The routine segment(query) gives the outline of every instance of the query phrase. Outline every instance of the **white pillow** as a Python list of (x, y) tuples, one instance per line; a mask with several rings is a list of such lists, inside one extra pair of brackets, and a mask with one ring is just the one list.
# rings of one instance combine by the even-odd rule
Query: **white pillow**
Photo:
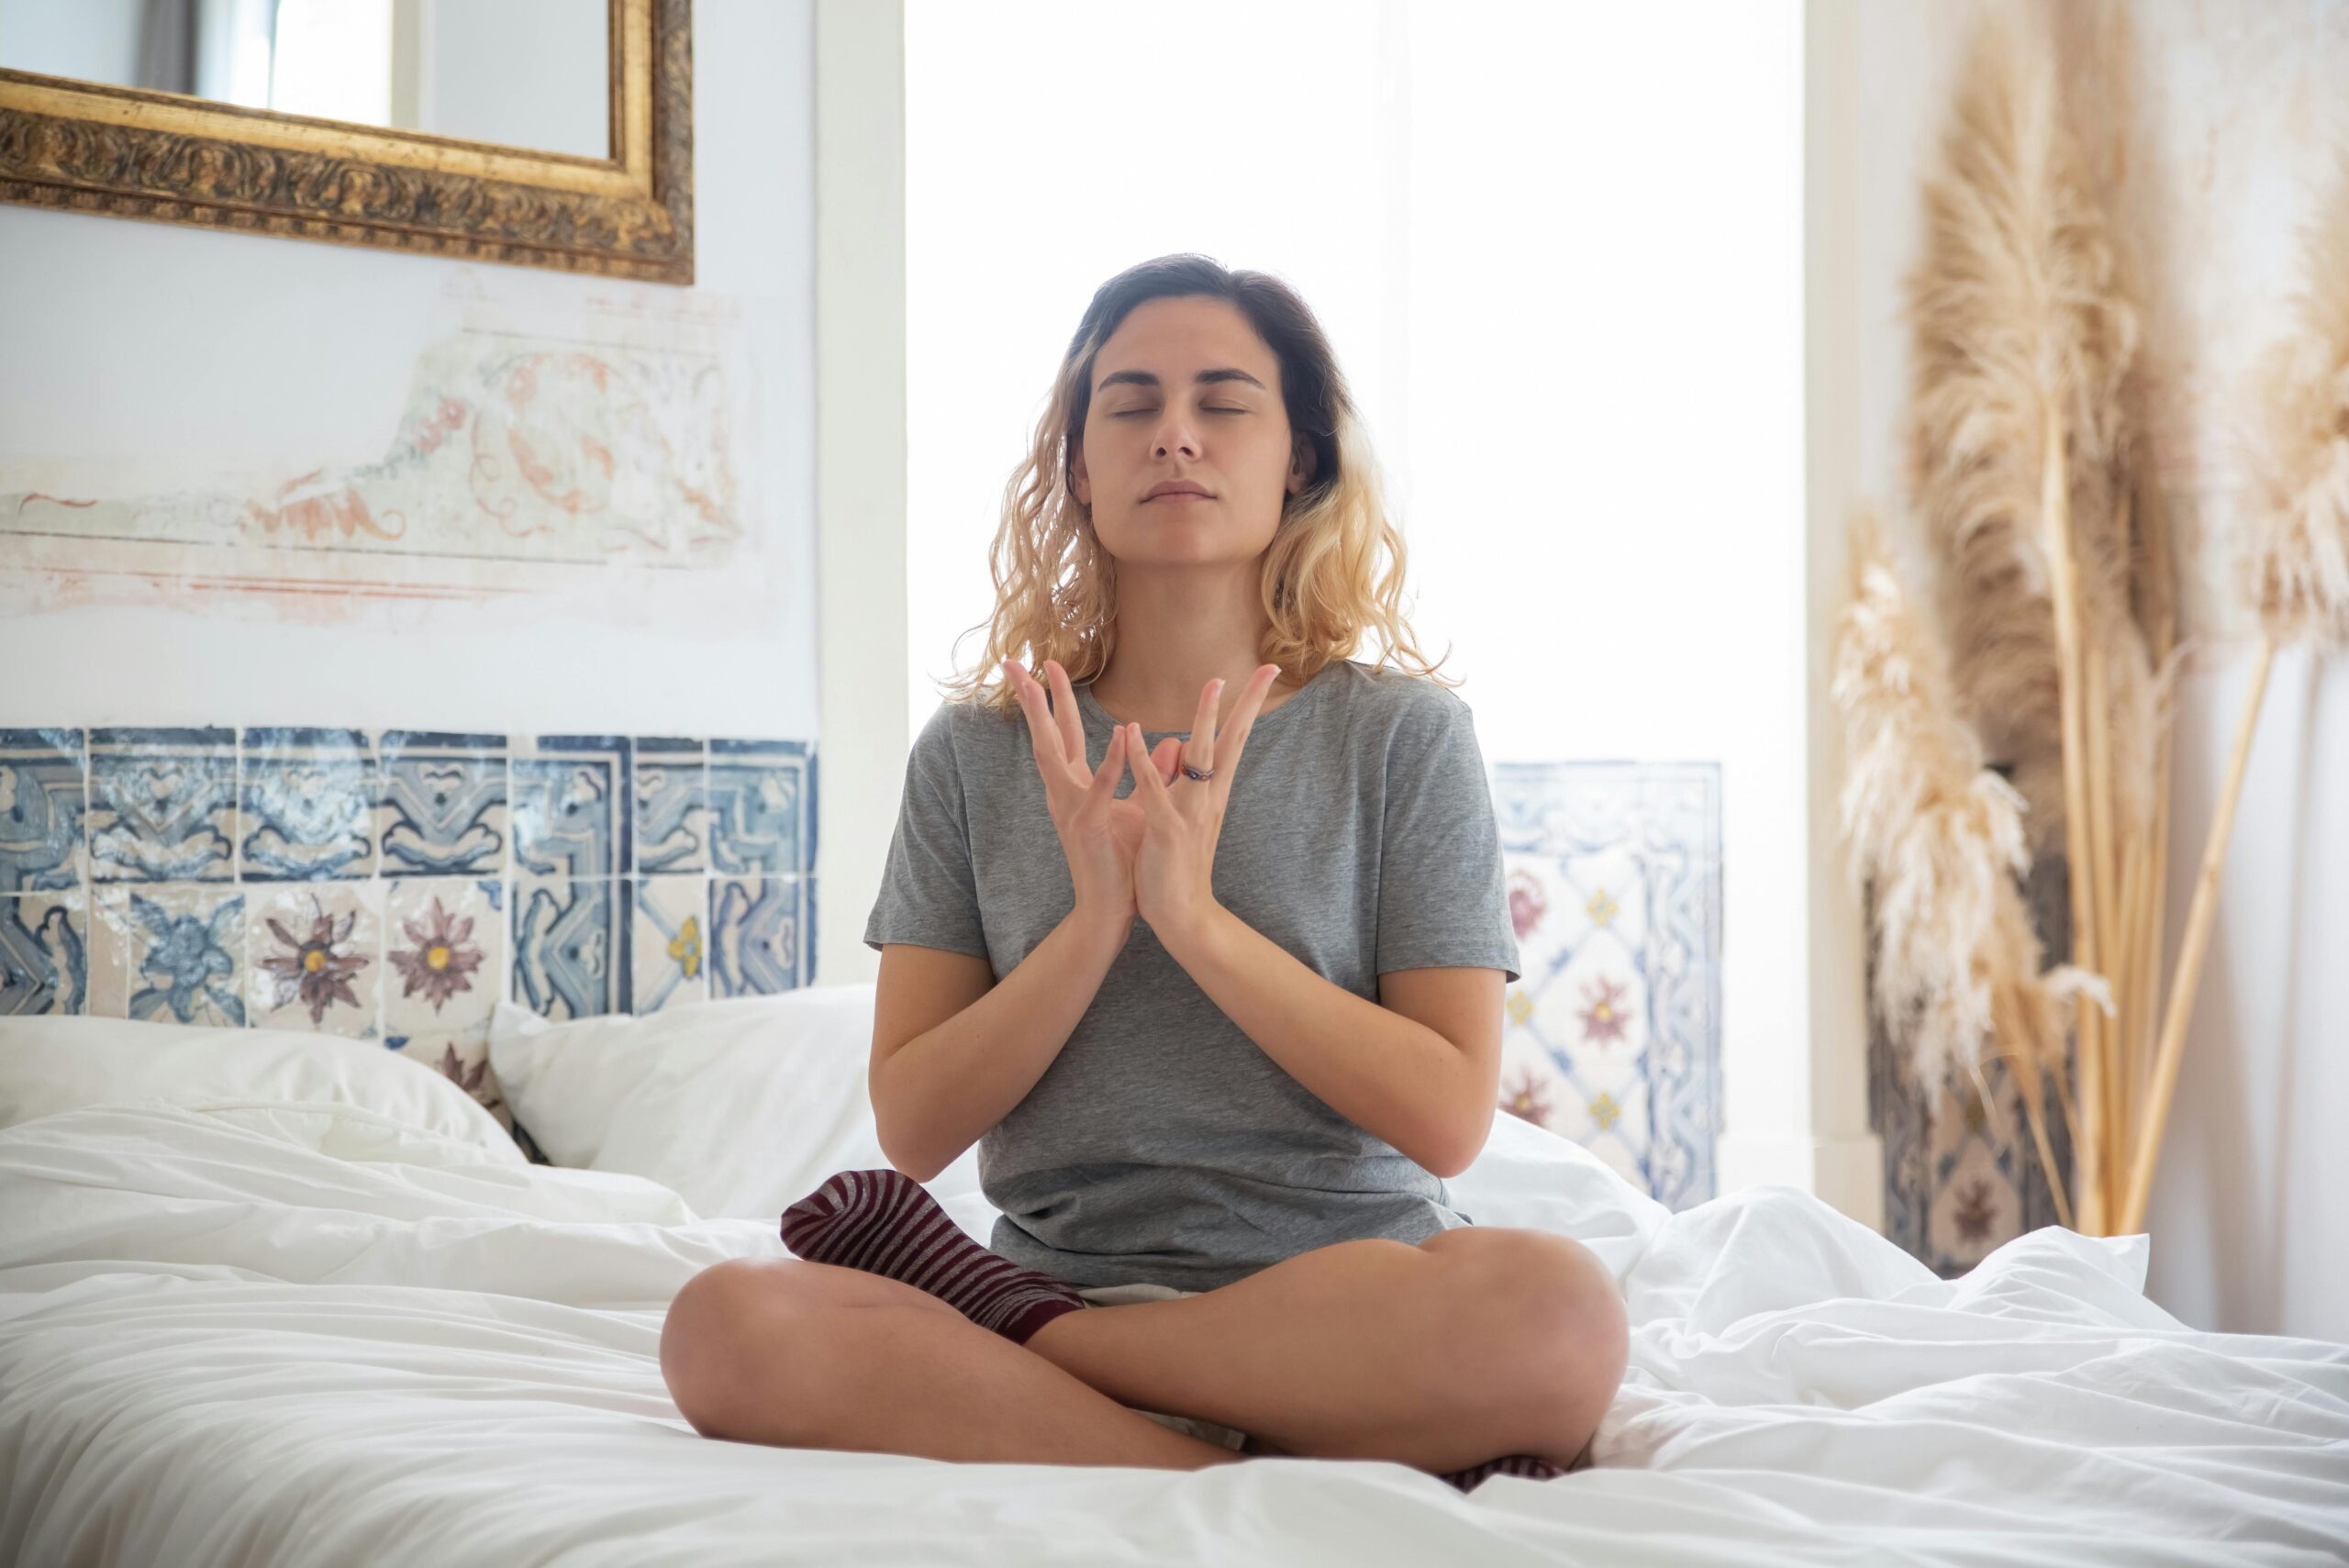
[[(876, 987), (865, 983), (678, 1005), (647, 1015), (608, 1015), (554, 1024), (510, 1000), (498, 1003), (490, 1024), (489, 1057), (507, 1108), (553, 1164), (642, 1176), (674, 1188), (700, 1216), (777, 1219), (782, 1210), (838, 1171), (886, 1167), (866, 1088)], [(977, 1188), (976, 1145), (928, 1185), (941, 1199)]]
[(507, 1163), (528, 1165), (528, 1159), (491, 1112), (439, 1071), (375, 1043), (303, 1030), (216, 1027), (104, 1018), (45, 1017), (0, 1020), (0, 1128), (91, 1105), (161, 1100), (189, 1108), (261, 1101), (320, 1101), (360, 1106), (400, 1123), (475, 1144)]

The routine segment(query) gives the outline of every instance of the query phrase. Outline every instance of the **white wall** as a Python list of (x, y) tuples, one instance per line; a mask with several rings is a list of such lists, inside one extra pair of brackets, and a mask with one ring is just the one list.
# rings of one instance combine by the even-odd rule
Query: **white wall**
[[(2248, 773), (2150, 1214), (2152, 1296), (2190, 1323), (2208, 1328), (2349, 1338), (2349, 1151), (2337, 1129), (2349, 1086), (2349, 674), (2292, 653), (2277, 662)], [(2281, 307), (2298, 264), (2296, 235), (2335, 143), (2349, 139), (2349, 5), (2338, 0), (2237, 0), (2224, 6), (2134, 0), (2132, 91), (2140, 119), (2129, 140), (2128, 217), (2157, 240), (2148, 295), (2148, 354), (2154, 374), (2153, 458), (2183, 530), (2182, 631), (2208, 639), (2182, 682), (2172, 802), (2166, 951), (2174, 962), (2248, 673), (2248, 651), (2207, 543), (2222, 536), (2243, 478), (2231, 430), (2248, 360), (2286, 328)], [(1850, 61), (1859, 102), (1853, 154), (1856, 212), (1850, 262), (1859, 428), (1851, 487), (1883, 500), (1896, 496), (1900, 414), (1909, 376), (1898, 289), (1915, 248), (1919, 190), (1960, 53), (1980, 4), (1813, 5), (1855, 29)], [(2098, 12), (2083, 3), (2066, 13), (2084, 33)], [(2065, 78), (2081, 92), (2096, 78), (2074, 70)]]
[[(1814, 874), (1804, 462), (1803, 12), (1792, 0), (1602, 7), (1499, 3), (1194, 5), (1174, 28), (1159, 10), (1060, 3), (977, 7), (917, 0), (908, 6), (909, 722), (918, 726), (940, 700), (931, 680), (984, 651), (952, 639), (991, 607), (985, 551), (1059, 356), (1095, 286), (1135, 261), (1178, 250), (1277, 272), (1297, 286), (1329, 328), (1386, 466), (1407, 542), (1414, 630), (1475, 707), (1487, 759), (1717, 760), (1724, 780), (1723, 1186), (1786, 1180), (1876, 1220), (1881, 1179), (1865, 1118), (1856, 1005), (1814, 1007), (1809, 907), (1841, 892)], [(1827, 986), (1858, 992), (1855, 947), (1826, 968)]]

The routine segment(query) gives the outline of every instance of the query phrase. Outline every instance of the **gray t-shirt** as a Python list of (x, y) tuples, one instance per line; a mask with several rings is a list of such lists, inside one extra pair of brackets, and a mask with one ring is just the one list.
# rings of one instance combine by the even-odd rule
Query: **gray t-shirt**
[[(996, 1253), (1082, 1286), (1151, 1281), (1191, 1291), (1217, 1288), (1305, 1251), (1359, 1237), (1416, 1241), (1465, 1223), (1444, 1182), (1305, 1089), (1220, 1010), (1138, 917), (1088, 1008), (1042, 1077), (978, 1146), (983, 1192), (1001, 1214), (989, 1241)], [(1483, 966), (1520, 978), (1495, 815), (1468, 704), (1436, 682), (1389, 668), (1335, 659), (1251, 728), (1228, 801), (1211, 880), (1219, 903), (1326, 979), (1375, 1003), (1380, 973), (1422, 966)], [(983, 956), (999, 980), (1073, 909), (1074, 887), (1051, 817), (1024, 714), (948, 701), (927, 722), (909, 756), (903, 803), (866, 943), (910, 943)], [(1097, 767), (1115, 725), (1085, 685), (1076, 686), (1089, 762)]]

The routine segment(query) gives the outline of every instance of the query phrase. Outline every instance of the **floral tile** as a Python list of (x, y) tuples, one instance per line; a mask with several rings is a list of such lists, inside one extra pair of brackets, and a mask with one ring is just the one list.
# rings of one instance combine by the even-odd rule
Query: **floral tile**
[(378, 788), (375, 760), (370, 737), (359, 730), (277, 727), (244, 729), (239, 774), (239, 879), (247, 883), (363, 879), (376, 874), (374, 813)]
[(384, 1045), (422, 1068), (441, 1074), (480, 1102), (509, 1133), (513, 1131), (513, 1119), (489, 1061), (489, 1023), (484, 1019), (463, 1027), (423, 1029), (412, 1034), (393, 1033), (386, 1036)]
[(505, 736), (387, 729), (379, 735), (379, 793), (375, 819), (383, 876), (502, 876), (507, 866), (510, 837), (507, 741)]
[(543, 736), (518, 744), (510, 761), (512, 819), (516, 872), (531, 876), (608, 877), (623, 873), (630, 864), (630, 743), (627, 737)]
[(86, 751), (80, 728), (0, 729), (0, 895), (74, 888), (83, 881), (84, 811), (86, 794)]
[(631, 903), (629, 879), (524, 875), (513, 881), (510, 922), (513, 1000), (552, 1019), (573, 1018), (629, 1010), (628, 984), (630, 972), (628, 947), (633, 921), (621, 917)]
[(384, 988), (385, 1038), (434, 1036), (462, 1032), (489, 1020), (507, 974), (505, 884), (501, 881), (455, 878), (401, 878), (387, 882)]
[(235, 880), (237, 751), (234, 729), (102, 728), (89, 731), (88, 849), (92, 881), (154, 883), (227, 882)]
[(815, 879), (811, 877), (718, 877), (709, 883), (709, 962), (712, 996), (722, 997), (777, 993), (807, 984), (814, 970)]
[(647, 876), (635, 882), (632, 985), (629, 1010), (639, 1015), (656, 1011), (667, 1005), (705, 1000), (709, 996), (709, 978), (704, 954), (711, 883), (702, 876)]
[(1659, 1200), (1679, 1209), (1713, 1196), (1719, 1106), (1720, 877), (1719, 769), (1711, 764), (1502, 763), (1493, 769), (1508, 906), (1520, 953), (1521, 979), (1506, 992), (1500, 1107), (1578, 1141)]
[(808, 741), (712, 740), (708, 742), (707, 787), (712, 816), (710, 868), (721, 873), (782, 876), (813, 874), (817, 821), (817, 761)]
[(0, 1017), (84, 1014), (88, 1009), (89, 958), (85, 894), (79, 889), (0, 895)]
[(696, 740), (635, 738), (633, 744), (635, 871), (640, 873), (707, 873), (709, 869), (710, 809), (704, 743)]
[(201, 884), (103, 884), (95, 889), (90, 954), (90, 1015), (215, 1027), (247, 1027), (249, 1020), (244, 996), (247, 895), (244, 890)]
[(255, 1027), (312, 1030), (369, 1040), (380, 1038), (384, 884), (377, 883), (320, 882), (300, 885), (258, 885), (248, 888), (247, 965), (249, 1010)]

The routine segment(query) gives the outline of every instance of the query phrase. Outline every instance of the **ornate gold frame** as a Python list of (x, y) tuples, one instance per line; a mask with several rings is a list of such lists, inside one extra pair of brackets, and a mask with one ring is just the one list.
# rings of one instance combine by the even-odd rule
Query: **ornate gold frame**
[(610, 0), (614, 157), (597, 160), (272, 112), (0, 68), (0, 201), (671, 283), (693, 282), (690, 0)]

